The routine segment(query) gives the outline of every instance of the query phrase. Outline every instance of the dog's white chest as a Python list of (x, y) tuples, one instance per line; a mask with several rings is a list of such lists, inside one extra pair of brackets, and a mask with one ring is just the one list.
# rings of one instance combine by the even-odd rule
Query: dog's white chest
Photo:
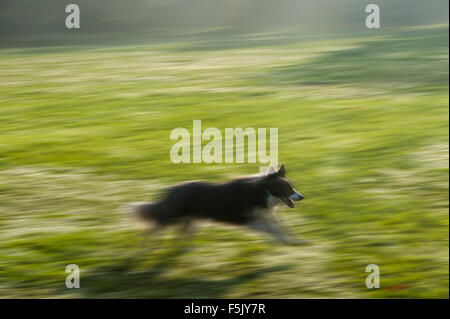
[(252, 212), (252, 216), (255, 218), (264, 218), (272, 215), (280, 203), (279, 199), (271, 195), (269, 195), (267, 199), (267, 208), (255, 208)]

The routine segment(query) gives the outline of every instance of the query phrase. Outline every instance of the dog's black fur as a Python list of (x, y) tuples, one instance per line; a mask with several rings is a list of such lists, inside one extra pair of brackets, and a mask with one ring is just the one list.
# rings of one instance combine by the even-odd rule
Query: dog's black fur
[(198, 219), (207, 219), (239, 225), (244, 225), (257, 230), (272, 234), (285, 243), (296, 244), (305, 243), (301, 241), (295, 241), (285, 236), (277, 226), (271, 214), (275, 204), (284, 203), (291, 208), (295, 207), (294, 201), (302, 200), (303, 196), (294, 190), (290, 181), (286, 178), (284, 164), (277, 171), (273, 171), (266, 175), (262, 176), (240, 178), (222, 183), (214, 183), (198, 181), (189, 182), (177, 185), (170, 189), (163, 199), (157, 202), (134, 205), (134, 212), (141, 220), (150, 222), (160, 227), (181, 222), (187, 225)]

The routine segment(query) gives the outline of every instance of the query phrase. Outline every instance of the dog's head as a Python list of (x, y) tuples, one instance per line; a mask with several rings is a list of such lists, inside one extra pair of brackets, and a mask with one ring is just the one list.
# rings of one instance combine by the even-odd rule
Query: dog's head
[(271, 167), (265, 179), (265, 184), (271, 196), (275, 197), (275, 199), (284, 203), (291, 208), (295, 208), (295, 201), (301, 201), (305, 197), (295, 190), (292, 184), (286, 176), (286, 173), (284, 165), (281, 166), (277, 171)]

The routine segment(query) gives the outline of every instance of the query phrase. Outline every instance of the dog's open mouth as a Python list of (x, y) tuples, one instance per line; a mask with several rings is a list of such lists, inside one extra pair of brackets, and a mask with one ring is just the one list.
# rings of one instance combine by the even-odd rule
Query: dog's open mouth
[(295, 207), (295, 203), (294, 201), (287, 197), (281, 197), (281, 198), (286, 205), (291, 208), (294, 208)]

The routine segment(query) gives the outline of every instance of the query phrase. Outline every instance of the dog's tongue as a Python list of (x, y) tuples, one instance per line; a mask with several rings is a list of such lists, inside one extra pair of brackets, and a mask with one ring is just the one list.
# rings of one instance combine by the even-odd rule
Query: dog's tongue
[(287, 197), (282, 197), (282, 199), (286, 204), (288, 206), (291, 208), (294, 208), (295, 206), (295, 205), (294, 201)]

